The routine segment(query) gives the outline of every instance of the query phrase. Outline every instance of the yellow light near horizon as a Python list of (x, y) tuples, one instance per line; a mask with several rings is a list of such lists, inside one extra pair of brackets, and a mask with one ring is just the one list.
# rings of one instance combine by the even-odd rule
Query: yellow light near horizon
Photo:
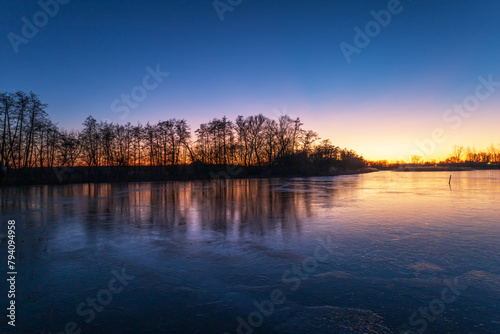
[(379, 148), (380, 147), (375, 148), (371, 148), (367, 150), (360, 148), (359, 153), (367, 160), (375, 161), (379, 160), (396, 161), (410, 161), (410, 155), (403, 149), (396, 147), (391, 147), (387, 146), (389, 147)]

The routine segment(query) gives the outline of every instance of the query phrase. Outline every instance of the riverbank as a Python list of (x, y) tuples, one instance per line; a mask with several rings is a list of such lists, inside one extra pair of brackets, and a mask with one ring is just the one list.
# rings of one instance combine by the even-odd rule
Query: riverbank
[(464, 162), (466, 163), (430, 164), (425, 164), (421, 165), (417, 164), (402, 164), (387, 166), (381, 166), (373, 165), (371, 166), (380, 170), (387, 170), (409, 172), (422, 172), (445, 171), (461, 171), (484, 170), (496, 170), (500, 169), (500, 164), (496, 163), (488, 163)]
[(284, 168), (276, 166), (268, 166), (264, 167), (252, 166), (215, 165), (201, 164), (189, 164), (191, 165), (147, 166), (121, 167), (116, 166), (104, 167), (67, 167), (12, 169), (8, 171), (0, 186), (56, 185), (61, 184), (96, 183), (139, 182), (185, 181), (194, 180), (214, 180), (260, 178), (331, 176), (357, 174), (379, 171), (374, 168), (344, 169), (340, 168), (314, 168), (299, 170), (295, 168)]

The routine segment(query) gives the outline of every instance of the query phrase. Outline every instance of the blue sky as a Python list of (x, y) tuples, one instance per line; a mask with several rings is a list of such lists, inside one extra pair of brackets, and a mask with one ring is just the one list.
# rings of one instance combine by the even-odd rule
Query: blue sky
[[(19, 44), (17, 54), (7, 36), (10, 32), (22, 36), (23, 16), (33, 23), (33, 16), (42, 9), (36, 1), (3, 1), (0, 6), (3, 15), (0, 36), (1, 64), (0, 91), (33, 90), (49, 105), (48, 111), (53, 121), (66, 128), (78, 128), (88, 115), (116, 122), (156, 121), (171, 118), (186, 118), (194, 131), (202, 123), (215, 117), (257, 114), (276, 117), (284, 111), (301, 118), (307, 127), (339, 145), (352, 148), (369, 158), (404, 159), (415, 147), (415, 141), (425, 140), (436, 127), (444, 128), (448, 139), (427, 155), (433, 157), (445, 155), (454, 144), (473, 145), (482, 148), (490, 143), (500, 144), (498, 133), (500, 97), (500, 87), (454, 130), (443, 119), (443, 113), (455, 103), (460, 103), (475, 91), (479, 76), (491, 76), (500, 82), (500, 30), (498, 26), (499, 1), (399, 1), (399, 13), (391, 15), (390, 23), (371, 39), (370, 43), (347, 62), (339, 46), (343, 42), (354, 45), (355, 26), (364, 31), (365, 25), (374, 19), (370, 12), (387, 10), (389, 1), (293, 1), (245, 0), (223, 15), (224, 21), (220, 20), (212, 1), (179, 0), (171, 1), (94, 1), (70, 0), (25, 44)], [(161, 70), (170, 74), (127, 114), (113, 112), (111, 104), (143, 83), (148, 67), (155, 69), (158, 64)]]

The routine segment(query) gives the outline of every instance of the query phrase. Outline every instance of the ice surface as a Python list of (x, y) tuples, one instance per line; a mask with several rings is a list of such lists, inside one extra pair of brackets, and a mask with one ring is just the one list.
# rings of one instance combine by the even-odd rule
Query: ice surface
[[(18, 332), (44, 333), (64, 331), (66, 323), (73, 321), (86, 333), (238, 333), (239, 318), (248, 324), (250, 315), (259, 310), (255, 305), (270, 299), (272, 292), (279, 289), (287, 299), (281, 304), (275, 304), (272, 314), (263, 317), (262, 325), (250, 328), (256, 333), (379, 333), (418, 332), (409, 322), (410, 315), (441, 297), (447, 283), (456, 279), (467, 288), (432, 321), (427, 321), (427, 333), (500, 333), (500, 172), (455, 172), (451, 189), (446, 174), (438, 172), (420, 173), (381, 172), (372, 174), (304, 179), (237, 180), (221, 182), (189, 182), (12, 187), (0, 189), (1, 225), (5, 234), (7, 219), (16, 219), (18, 249)], [(91, 320), (78, 314), (77, 307), (98, 295), (121, 270), (135, 277)], [(0, 291), (6, 291), (6, 280), (0, 280)], [(6, 293), (1, 293), (0, 303), (7, 305)], [(0, 271), (6, 274), (6, 261), (1, 261)], [(5, 239), (1, 244), (3, 254), (7, 254)], [(2, 321), (0, 332), (8, 330)]]

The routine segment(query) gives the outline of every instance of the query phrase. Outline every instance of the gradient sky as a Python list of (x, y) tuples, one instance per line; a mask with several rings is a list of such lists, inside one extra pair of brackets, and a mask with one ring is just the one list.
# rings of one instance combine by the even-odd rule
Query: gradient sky
[[(500, 83), (500, 2), (496, 0), (473, 2), (469, 0), (427, 1), (401, 0), (398, 14), (391, 14), (391, 22), (372, 37), (370, 43), (347, 62), (339, 46), (343, 42), (354, 45), (355, 26), (362, 28), (374, 19), (369, 12), (387, 9), (388, 1), (321, 0), (297, 1), (244, 0), (220, 19), (211, 0), (118, 1), (72, 0), (59, 7), (59, 12), (25, 44), (19, 44), (17, 54), (8, 38), (10, 32), (22, 36), (23, 16), (33, 23), (33, 16), (42, 9), (36, 1), (1, 1), (0, 7), (2, 15), (0, 47), (0, 91), (33, 90), (49, 106), (47, 110), (52, 120), (67, 129), (78, 129), (90, 113), (97, 119), (118, 122), (155, 122), (175, 117), (187, 119), (193, 131), (203, 122), (225, 115), (234, 120), (237, 115), (263, 114), (274, 119), (284, 113), (300, 117), (305, 128), (314, 130), (337, 145), (354, 149), (368, 159), (406, 159), (419, 148), (417, 141), (425, 144), (425, 158), (445, 158), (454, 144), (469, 145), (481, 148), (500, 143), (500, 84), (465, 118), (446, 121), (443, 116), (448, 109), (474, 95), (481, 76)], [(112, 111), (111, 104), (143, 82), (147, 67), (157, 68), (170, 74), (126, 115)], [(431, 143), (432, 133), (437, 128), (441, 128), (446, 140)]]

